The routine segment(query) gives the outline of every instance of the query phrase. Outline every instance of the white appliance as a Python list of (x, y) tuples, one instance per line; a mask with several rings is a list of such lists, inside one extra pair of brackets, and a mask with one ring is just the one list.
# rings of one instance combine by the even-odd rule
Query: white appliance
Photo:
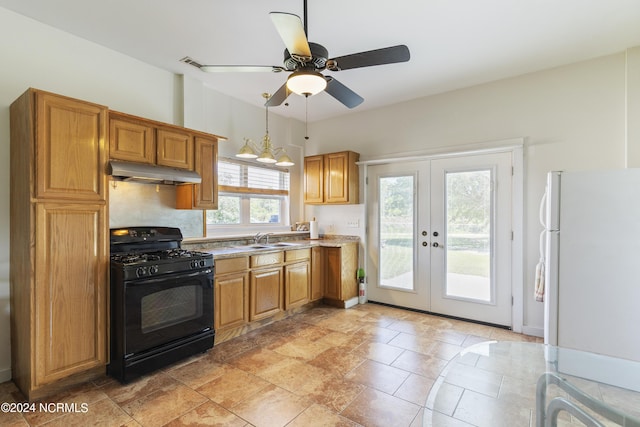
[(627, 359), (640, 361), (640, 169), (622, 169), (613, 171), (563, 172), (550, 172), (547, 179), (546, 204), (545, 287), (544, 291), (545, 311), (545, 343)]

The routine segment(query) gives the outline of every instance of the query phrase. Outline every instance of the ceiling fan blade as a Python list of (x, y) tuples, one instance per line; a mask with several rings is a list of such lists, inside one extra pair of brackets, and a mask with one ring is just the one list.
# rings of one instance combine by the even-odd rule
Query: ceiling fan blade
[(292, 92), (287, 88), (286, 81), (272, 96), (268, 98), (264, 105), (268, 107), (278, 106), (282, 104), (290, 94)]
[(332, 77), (326, 75), (327, 85), (325, 91), (339, 101), (349, 108), (353, 108), (361, 104), (364, 100), (364, 99), (347, 87)]
[(284, 67), (272, 66), (263, 66), (241, 65), (203, 65), (199, 67), (201, 71), (211, 73), (239, 72), (279, 72), (284, 70)]
[(327, 68), (333, 71), (345, 70), (349, 69), (388, 64), (409, 61), (410, 57), (409, 48), (405, 45), (394, 46), (337, 57), (327, 61)]
[(179, 61), (200, 69), (201, 71), (213, 73), (220, 72), (277, 72), (284, 71), (285, 67), (275, 66), (265, 66), (243, 65), (204, 65), (190, 57), (186, 56)]
[(301, 19), (296, 15), (283, 12), (271, 12), (270, 17), (287, 49), (293, 58), (302, 62), (307, 62), (312, 59), (312, 55)]

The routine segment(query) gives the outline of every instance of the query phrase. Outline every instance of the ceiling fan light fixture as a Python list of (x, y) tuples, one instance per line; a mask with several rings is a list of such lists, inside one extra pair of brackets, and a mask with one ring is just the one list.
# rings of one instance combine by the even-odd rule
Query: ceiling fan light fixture
[(312, 96), (324, 90), (327, 86), (327, 82), (325, 78), (321, 73), (311, 70), (300, 70), (293, 73), (288, 77), (286, 85), (289, 90), (299, 95), (308, 96)]

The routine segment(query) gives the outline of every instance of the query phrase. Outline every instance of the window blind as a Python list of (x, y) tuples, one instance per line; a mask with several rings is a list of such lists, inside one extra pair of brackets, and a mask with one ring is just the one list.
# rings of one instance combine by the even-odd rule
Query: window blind
[(259, 194), (288, 195), (289, 191), (290, 180), (288, 171), (278, 168), (268, 167), (236, 161), (229, 159), (222, 159), (218, 161), (218, 175), (219, 191), (230, 193), (248, 193)]

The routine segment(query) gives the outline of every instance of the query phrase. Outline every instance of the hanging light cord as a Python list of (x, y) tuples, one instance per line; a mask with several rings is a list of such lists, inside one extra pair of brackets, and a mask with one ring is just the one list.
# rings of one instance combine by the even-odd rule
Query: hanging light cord
[[(265, 119), (266, 127), (266, 134), (267, 136), (269, 132), (268, 131), (268, 105), (265, 106), (266, 116), (266, 121)], [(268, 103), (268, 99), (271, 97), (267, 94), (262, 95), (264, 96)]]

